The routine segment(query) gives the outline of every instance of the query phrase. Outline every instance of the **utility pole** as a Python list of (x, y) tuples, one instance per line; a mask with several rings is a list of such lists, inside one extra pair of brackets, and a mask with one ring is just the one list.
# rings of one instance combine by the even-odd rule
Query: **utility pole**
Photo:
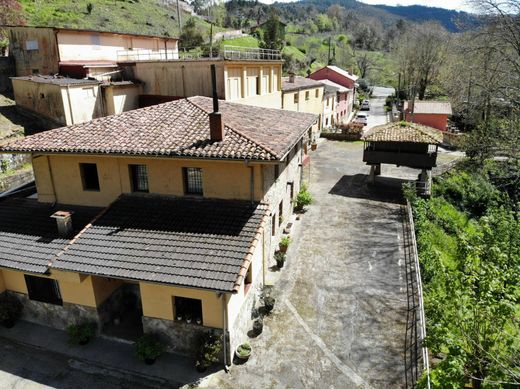
[(180, 9), (179, 0), (177, 0), (177, 14), (179, 29), (179, 36), (182, 32), (182, 27), (181, 14)]
[(332, 64), (331, 63), (331, 38), (329, 35), (328, 50), (328, 65)]

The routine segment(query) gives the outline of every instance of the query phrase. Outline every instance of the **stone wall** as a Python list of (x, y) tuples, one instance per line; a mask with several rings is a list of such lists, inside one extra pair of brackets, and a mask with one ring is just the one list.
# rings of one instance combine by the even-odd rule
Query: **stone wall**
[(15, 77), (15, 65), (13, 57), (4, 57), (0, 56), (0, 92), (12, 91), (12, 85), (9, 77)]
[(95, 322), (98, 326), (98, 331), (100, 327), (99, 317), (96, 308), (67, 303), (63, 303), (63, 305), (56, 305), (30, 300), (27, 295), (10, 291), (6, 293), (17, 298), (24, 306), (21, 319), (43, 325), (59, 329), (64, 330), (70, 325), (85, 322)]
[(192, 323), (189, 324), (184, 321), (177, 321), (161, 319), (143, 316), (142, 318), (144, 334), (152, 334), (165, 345), (167, 345), (168, 351), (187, 355), (195, 357), (198, 351), (200, 338), (207, 333), (211, 333), (221, 337), (224, 332), (220, 329), (206, 327)]

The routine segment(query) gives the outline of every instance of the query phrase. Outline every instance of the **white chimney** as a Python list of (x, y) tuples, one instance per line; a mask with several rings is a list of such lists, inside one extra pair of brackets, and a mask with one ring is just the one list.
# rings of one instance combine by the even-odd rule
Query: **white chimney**
[(73, 235), (72, 216), (72, 212), (64, 211), (57, 211), (50, 217), (56, 219), (58, 232), (60, 237), (65, 238), (69, 238)]
[(291, 72), (289, 74), (289, 83), (294, 83), (295, 79), (295, 73)]

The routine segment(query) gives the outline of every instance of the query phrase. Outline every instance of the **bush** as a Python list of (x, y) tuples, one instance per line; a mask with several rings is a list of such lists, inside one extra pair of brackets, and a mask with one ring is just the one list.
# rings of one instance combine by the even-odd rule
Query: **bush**
[(272, 297), (269, 296), (264, 298), (264, 305), (266, 313), (269, 314), (274, 308), (275, 303), (275, 299)]
[(135, 346), (135, 352), (138, 358), (143, 361), (150, 360), (154, 360), (161, 356), (166, 351), (166, 347), (152, 336), (150, 335), (144, 335), (136, 341)]
[(291, 242), (291, 240), (290, 236), (285, 236), (281, 238), (279, 245), (282, 248), (287, 248)]
[(243, 344), (242, 344), (237, 347), (236, 354), (240, 359), (247, 359), (250, 357), (252, 350), (252, 348), (250, 344), (249, 343), (245, 343)]
[(69, 343), (75, 345), (86, 344), (89, 340), (95, 336), (96, 330), (96, 323), (84, 323), (80, 324), (76, 324), (67, 326), (67, 331), (69, 338)]
[(201, 368), (205, 369), (215, 363), (219, 362), (222, 345), (222, 339), (218, 336), (209, 333), (205, 333), (200, 339), (200, 342), (198, 356), (196, 364), (197, 368)]
[(0, 321), (6, 325), (14, 324), (15, 321), (20, 317), (23, 307), (23, 306), (19, 300), (15, 298), (8, 295), (0, 296)]
[(301, 211), (305, 208), (304, 207), (309, 205), (312, 204), (313, 200), (312, 196), (305, 185), (303, 185), (300, 191), (297, 196), (296, 201), (296, 205), (295, 207), (297, 211)]
[(275, 251), (274, 257), (279, 268), (283, 267), (284, 264), (286, 259), (286, 255), (284, 252), (278, 251), (276, 253)]

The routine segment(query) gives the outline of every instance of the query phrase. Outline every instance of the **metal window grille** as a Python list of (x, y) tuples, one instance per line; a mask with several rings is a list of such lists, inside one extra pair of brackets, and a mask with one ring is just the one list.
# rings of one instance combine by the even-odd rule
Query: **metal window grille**
[(80, 163), (80, 168), (83, 185), (83, 189), (87, 191), (99, 191), (100, 189), (98, 173), (96, 164), (90, 163)]
[(130, 165), (130, 169), (132, 184), (132, 190), (135, 192), (149, 192), (147, 165)]
[(202, 195), (203, 193), (202, 172), (202, 168), (185, 168), (184, 173), (185, 178), (185, 182), (186, 194)]

